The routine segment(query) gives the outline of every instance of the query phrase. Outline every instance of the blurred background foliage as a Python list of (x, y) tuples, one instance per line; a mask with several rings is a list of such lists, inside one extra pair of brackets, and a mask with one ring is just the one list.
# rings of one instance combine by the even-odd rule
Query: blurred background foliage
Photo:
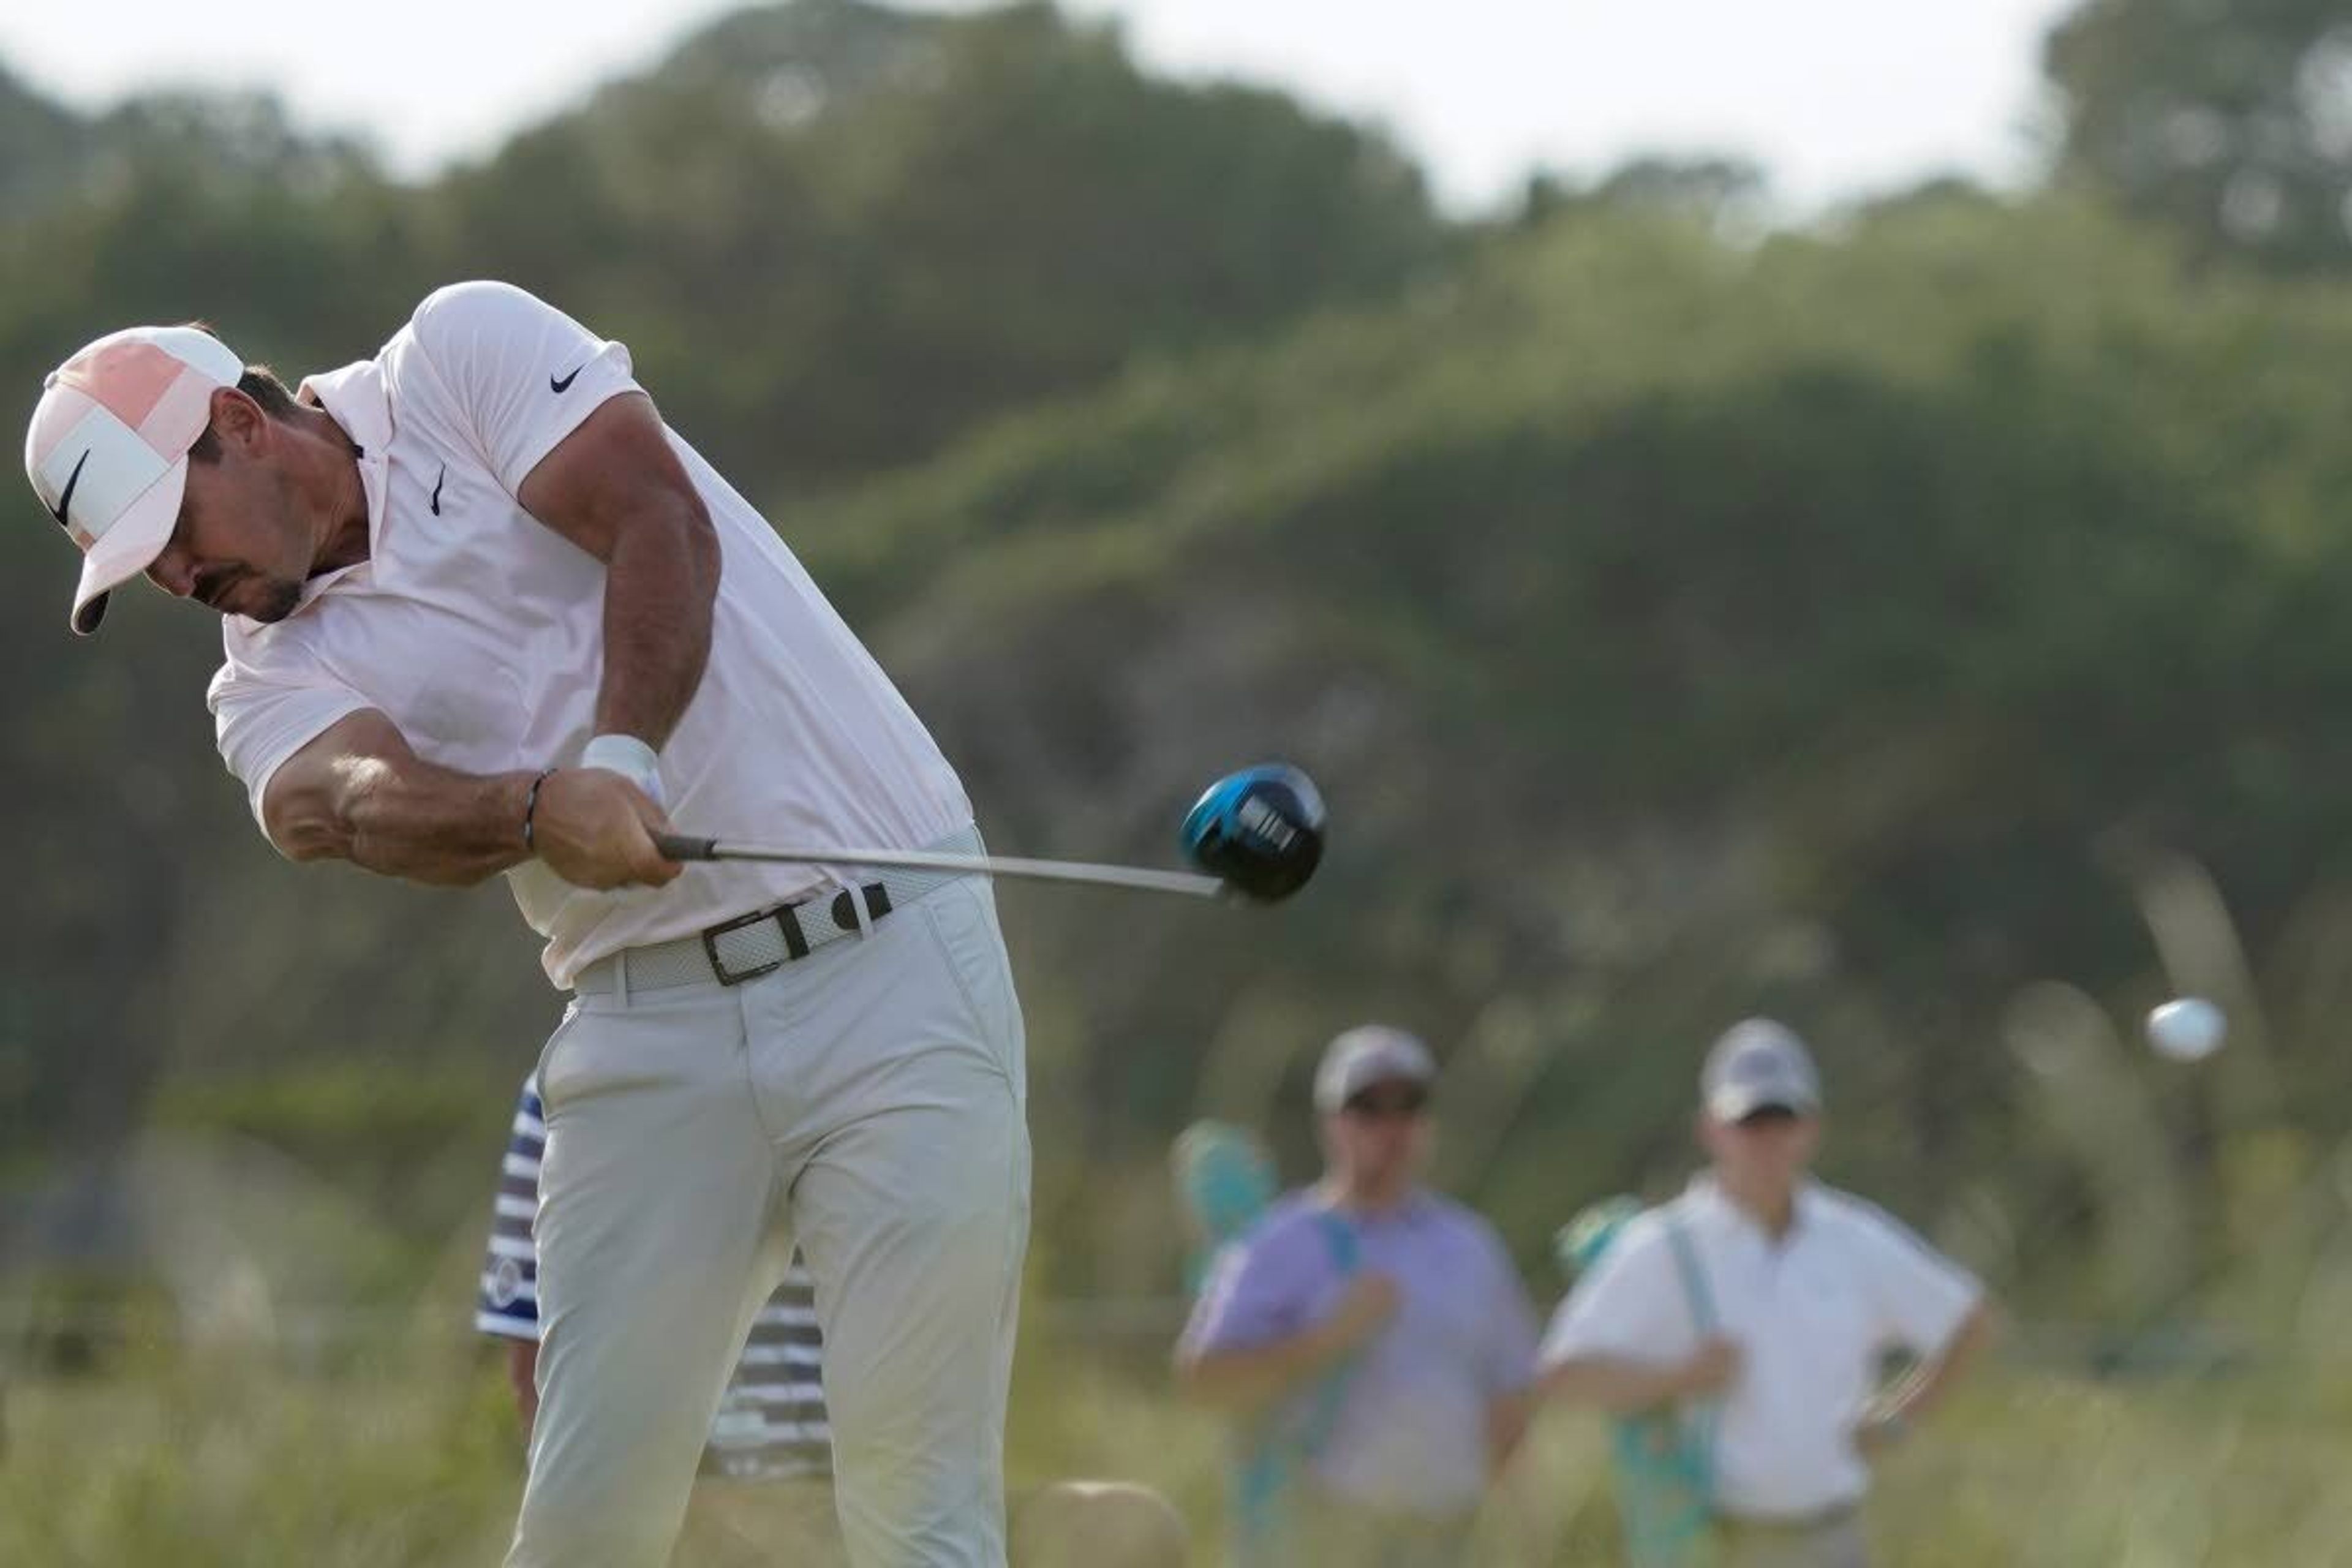
[[(2002, 1384), (1940, 1466), (1895, 1488), (1939, 1510), (1900, 1562), (2315, 1561), (2337, 1518), (2303, 1427), (2352, 1406), (2335, 1308), (2352, 1301), (2352, 1058), (2343, 1051), (2352, 643), (2352, 34), (2327, 6), (2090, 0), (2048, 40), (2056, 127), (2042, 187), (1999, 194), (1941, 179), (1792, 227), (1744, 163), (1643, 162), (1588, 184), (1540, 174), (1511, 212), (1444, 216), (1404, 151), (1269, 91), (1150, 78), (1111, 31), (1032, 4), (949, 18), (835, 0), (738, 13), (477, 163), (402, 184), (363, 147), (297, 130), (268, 98), (157, 95), (84, 116), (0, 76), (0, 384), (21, 392), (86, 338), (125, 321), (208, 318), (246, 354), (298, 374), (368, 354), (441, 281), (509, 277), (625, 342), (671, 421), (761, 502), (936, 728), (1001, 847), (1162, 861), (1192, 792), (1239, 761), (1286, 755), (1323, 781), (1337, 825), (1322, 879), (1282, 913), (1237, 917), (1012, 887), (1001, 894), (1031, 1016), (1039, 1236), (1016, 1455), (1035, 1474), (1181, 1453), (1188, 1501), (1214, 1469), (1197, 1429), (1172, 1440), (1148, 1371), (1165, 1320), (1054, 1306), (1164, 1300), (1181, 1253), (1162, 1173), (1168, 1138), (1205, 1111), (1265, 1125), (1298, 1176), (1313, 1168), (1304, 1084), (1323, 1039), (1367, 1016), (1423, 1029), (1447, 1060), (1441, 1179), (1494, 1216), (1548, 1298), (1549, 1231), (1591, 1196), (1679, 1181), (1697, 1056), (1738, 1015), (1771, 1010), (1817, 1043), (1835, 1102), (1827, 1168), (1958, 1250), (2021, 1310), (2027, 1379)], [(108, 1530), (154, 1527), (205, 1562), (215, 1518), (282, 1452), (332, 1452), (348, 1489), (277, 1502), (288, 1541), (340, 1518), (347, 1562), (448, 1561), (499, 1521), (422, 1509), (501, 1436), (478, 1378), (425, 1394), (460, 1326), (510, 1095), (557, 1010), (502, 890), (456, 898), (275, 861), (215, 759), (201, 700), (216, 632), (135, 592), (87, 648), (61, 626), (72, 557), (23, 500), (0, 542), (12, 896), (0, 905), (0, 1278), (32, 1366), (99, 1357), (110, 1431), (148, 1423), (199, 1449), (236, 1373), (156, 1349), (258, 1325), (297, 1371), (331, 1364), (383, 1399), (390, 1445), (341, 1456), (324, 1395), (279, 1390), (204, 1488), (157, 1480), (157, 1454), (82, 1452), (47, 1384), (28, 1397), (51, 1447), (0, 1485), (72, 1502), (0, 1524), (0, 1559), (107, 1562)], [(2118, 1396), (2072, 1379), (2158, 1364), (2241, 1378), (2228, 1408), (2137, 1403), (2110, 1507), (2025, 1547), (2015, 1499), (2049, 1448), (2113, 1440)], [(2172, 992), (2213, 994), (2238, 1021), (2231, 1049), (2199, 1070), (2150, 1060), (2131, 1020)], [(2258, 1451), (2263, 1498), (2183, 1521), (2168, 1465), (2217, 1479)], [(2123, 1552), (2156, 1517), (2172, 1555)]]

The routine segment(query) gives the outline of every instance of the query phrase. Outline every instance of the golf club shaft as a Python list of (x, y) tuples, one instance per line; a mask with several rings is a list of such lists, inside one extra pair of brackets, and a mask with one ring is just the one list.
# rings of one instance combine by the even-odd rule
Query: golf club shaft
[(1204, 898), (1223, 897), (1226, 885), (1217, 879), (1196, 874), (1098, 864), (998, 857), (978, 857), (930, 852), (843, 848), (798, 848), (674, 834), (656, 835), (656, 846), (666, 858), (677, 861), (743, 860), (961, 872), (985, 876), (1079, 883)]

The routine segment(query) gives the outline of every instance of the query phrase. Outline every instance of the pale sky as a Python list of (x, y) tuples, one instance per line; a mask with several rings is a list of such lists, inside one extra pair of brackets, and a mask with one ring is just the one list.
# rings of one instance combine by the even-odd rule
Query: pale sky
[[(1471, 210), (1508, 196), (1537, 164), (1589, 175), (1641, 153), (1741, 153), (1768, 167), (1782, 197), (1801, 208), (1954, 169), (2008, 183), (2033, 168), (2040, 37), (2070, 0), (1063, 0), (1075, 14), (1123, 18), (1130, 42), (1149, 67), (1186, 77), (1234, 77), (1284, 88), (1328, 110), (1385, 125), (1428, 170), (1449, 204)], [(0, 63), (49, 94), (88, 110), (155, 84), (270, 87), (306, 126), (361, 132), (404, 174), (489, 151), (506, 132), (576, 100), (599, 79), (645, 68), (696, 25), (736, 7), (726, 0), (407, 0), (396, 5), (270, 7), (267, 24), (242, 25), (236, 10), (174, 0), (74, 0), (68, 5), (0, 5)]]

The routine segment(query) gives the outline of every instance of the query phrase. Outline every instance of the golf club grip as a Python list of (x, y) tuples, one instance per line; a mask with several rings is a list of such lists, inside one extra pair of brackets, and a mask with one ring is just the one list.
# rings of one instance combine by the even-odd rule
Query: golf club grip
[(670, 833), (654, 834), (654, 843), (658, 852), (666, 858), (675, 862), (712, 860), (717, 858), (716, 838)]

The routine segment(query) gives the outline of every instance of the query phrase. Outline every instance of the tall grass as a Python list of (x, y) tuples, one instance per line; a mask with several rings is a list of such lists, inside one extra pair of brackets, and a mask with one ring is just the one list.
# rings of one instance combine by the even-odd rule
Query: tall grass
[[(0, 1460), (0, 1563), (53, 1568), (433, 1568), (499, 1562), (521, 1483), (518, 1433), (490, 1358), (439, 1341), (391, 1342), (330, 1370), (294, 1371), (261, 1353), (133, 1354), (99, 1373), (17, 1384), (7, 1395), (7, 1448)], [(2135, 1568), (2294, 1568), (2352, 1562), (2352, 1430), (2310, 1386), (2272, 1371), (2113, 1385), (2035, 1370), (2010, 1357), (1883, 1468), (1871, 1519), (1883, 1562), (1906, 1568), (2123, 1564)], [(1147, 1375), (1070, 1345), (1032, 1342), (1017, 1400), (1008, 1466), (1015, 1487), (1070, 1473), (1140, 1479), (1169, 1491), (1194, 1523), (1197, 1564), (1216, 1562), (1219, 1433)], [(1560, 1414), (1539, 1426), (1517, 1476), (1517, 1514), (1494, 1540), (1517, 1543), (1497, 1561), (1568, 1564), (1612, 1561), (1615, 1531), (1594, 1424)]]

